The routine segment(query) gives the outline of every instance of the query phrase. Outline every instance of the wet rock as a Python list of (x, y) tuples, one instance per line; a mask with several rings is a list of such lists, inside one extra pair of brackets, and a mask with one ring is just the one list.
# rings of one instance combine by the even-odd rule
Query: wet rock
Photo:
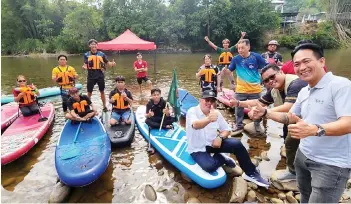
[(190, 196), (188, 192), (185, 192), (183, 196), (184, 202), (186, 202), (189, 198)]
[(232, 136), (230, 137), (237, 137), (241, 136), (241, 135), (243, 131), (242, 129), (237, 131), (232, 131), (230, 135)]
[(145, 187), (144, 192), (145, 197), (149, 200), (152, 201), (156, 201), (157, 197), (156, 191), (154, 189), (151, 185), (147, 184)]
[(282, 199), (274, 198), (269, 199), (273, 202), (271, 203), (285, 203), (281, 200)]
[(250, 190), (247, 195), (246, 198), (246, 199), (248, 202), (252, 202), (256, 201), (256, 195), (255, 191), (251, 190)]
[(280, 181), (282, 180), (277, 180), (277, 175), (284, 173), (282, 172), (287, 170), (277, 170), (272, 174), (271, 179), (272, 183), (277, 189), (287, 191), (294, 191), (294, 192), (298, 191), (297, 184), (296, 180), (286, 180)]
[(295, 198), (299, 203), (301, 200), (301, 194), (297, 194), (296, 196), (295, 194)]
[(155, 164), (155, 168), (158, 169), (164, 168), (163, 167), (163, 165), (161, 160), (158, 160)]
[(161, 171), (158, 171), (158, 176), (163, 176), (164, 175), (164, 171), (163, 170), (159, 170)]
[(184, 189), (191, 189), (192, 187), (192, 185), (187, 183), (185, 184), (183, 184)]
[(283, 193), (279, 193), (278, 196), (279, 199), (284, 200), (286, 199), (286, 195)]
[(101, 191), (98, 191), (95, 196), (97, 198), (99, 198), (106, 193), (108, 192), (104, 190)]
[(286, 196), (294, 196), (293, 192), (291, 191), (290, 191), (286, 193)]
[(347, 189), (350, 189), (351, 187), (351, 177), (347, 182), (347, 186), (346, 184)]
[(54, 188), (49, 197), (49, 199), (48, 203), (58, 203), (63, 202), (65, 198), (69, 195), (71, 188), (67, 186), (60, 182), (58, 182), (54, 187)]
[(164, 187), (162, 186), (160, 187), (155, 191), (160, 192), (164, 192), (168, 190)]
[(196, 199), (198, 198), (192, 197), (188, 199), (187, 202), (188, 203), (201, 203), (200, 200)]
[(261, 126), (261, 131), (259, 132), (257, 132), (254, 126), (254, 122), (252, 122), (244, 126), (244, 131), (246, 131), (247, 132), (249, 137), (255, 137), (264, 135), (265, 131), (265, 129), (262, 124), (260, 124)]
[(244, 200), (247, 193), (247, 182), (241, 177), (235, 177), (234, 179), (230, 197), (230, 202), (242, 203)]
[(172, 192), (173, 190), (177, 195), (179, 191), (179, 186), (178, 185), (174, 185), (172, 188)]
[(169, 175), (170, 178), (173, 179), (175, 178), (175, 173), (173, 172), (172, 171)]
[(251, 189), (256, 190), (258, 189), (258, 187), (255, 183), (249, 182), (247, 182), (247, 184)]
[(244, 126), (248, 124), (254, 122), (250, 119), (244, 119), (243, 122)]
[(183, 173), (181, 173), (181, 177), (186, 181), (190, 183), (193, 181)]
[(259, 161), (256, 159), (251, 159), (252, 162), (257, 168), (259, 164)]
[(16, 177), (12, 177), (10, 178), (4, 179), (2, 183), (2, 186), (5, 187), (9, 186), (14, 183), (15, 183), (16, 179)]
[(204, 195), (206, 196), (206, 197), (210, 199), (214, 199), (214, 195), (210, 193), (208, 193)]
[(269, 157), (268, 159), (267, 151), (263, 151), (261, 154), (261, 158), (266, 161), (270, 161)]
[(254, 156), (254, 159), (258, 160), (260, 163), (262, 160), (262, 158), (258, 156)]
[(223, 168), (225, 172), (231, 176), (235, 177), (240, 176), (243, 174), (243, 171), (239, 165), (238, 167), (238, 165), (233, 168), (227, 167), (229, 166), (224, 165)]
[(298, 201), (291, 195), (287, 195), (286, 197), (289, 203), (298, 203)]
[(286, 149), (284, 144), (281, 148), (280, 156), (281, 154), (281, 156), (286, 158)]
[(259, 193), (256, 193), (257, 200), (261, 203), (265, 203), (266, 202), (263, 195)]

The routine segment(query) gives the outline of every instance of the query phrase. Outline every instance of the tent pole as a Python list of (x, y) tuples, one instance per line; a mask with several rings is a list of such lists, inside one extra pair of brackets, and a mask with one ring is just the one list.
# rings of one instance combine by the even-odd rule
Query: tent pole
[(156, 48), (154, 51), (154, 72), (157, 73), (156, 60)]

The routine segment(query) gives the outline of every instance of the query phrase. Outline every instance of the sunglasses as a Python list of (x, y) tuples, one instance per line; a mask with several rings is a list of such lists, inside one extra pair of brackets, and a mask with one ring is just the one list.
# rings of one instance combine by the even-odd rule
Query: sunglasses
[(205, 102), (209, 103), (207, 102), (214, 103), (217, 101), (215, 99), (211, 98), (207, 98), (206, 97)]
[(19, 80), (17, 81), (21, 83), (22, 82), (26, 82), (26, 80)]
[(276, 76), (277, 73), (270, 75), (269, 77), (261, 81), (266, 84), (267, 83), (269, 83), (272, 79), (272, 81), (275, 80)]

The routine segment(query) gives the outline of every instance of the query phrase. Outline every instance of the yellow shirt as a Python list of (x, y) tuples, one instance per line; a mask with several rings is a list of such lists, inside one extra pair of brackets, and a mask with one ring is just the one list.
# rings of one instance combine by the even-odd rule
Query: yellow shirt
[[(64, 75), (65, 74), (69, 77), (76, 78), (78, 75), (75, 70), (72, 66), (59, 66), (59, 70), (58, 67), (54, 67), (52, 71), (52, 78), (56, 77), (57, 78), (61, 77), (64, 78), (65, 78)], [(67, 89), (69, 89), (73, 87), (73, 84), (68, 82), (68, 80), (66, 79), (61, 80), (63, 81), (64, 85), (59, 84), (59, 86), (62, 86), (62, 88)]]

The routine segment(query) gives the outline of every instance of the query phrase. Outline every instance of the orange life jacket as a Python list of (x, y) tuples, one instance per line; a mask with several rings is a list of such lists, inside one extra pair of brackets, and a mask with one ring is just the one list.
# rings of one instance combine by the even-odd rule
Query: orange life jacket
[(86, 100), (81, 100), (83, 101), (73, 103), (73, 109), (77, 110), (79, 114), (80, 113), (85, 112), (87, 106), (89, 106)]
[(57, 68), (58, 68), (60, 72), (58, 74), (57, 81), (60, 86), (72, 84), (74, 83), (73, 73), (72, 73), (68, 71), (68, 67), (67, 65), (66, 70), (64, 73), (59, 67), (58, 65)]
[(232, 53), (230, 52), (222, 52), (219, 57), (219, 61), (218, 64), (223, 65), (228, 65), (230, 64), (233, 57)]
[(21, 92), (21, 93), (25, 93), (23, 97), (19, 100), (19, 104), (25, 104), (23, 105), (29, 104), (35, 101), (35, 96), (33, 92), (33, 89), (27, 86), (25, 87), (14, 88), (16, 89), (14, 90)]
[(117, 93), (111, 97), (116, 100), (115, 101), (113, 104), (113, 108), (120, 109), (129, 109), (130, 107), (129, 103), (126, 101), (125, 101), (123, 96), (118, 93)]
[(209, 83), (215, 82), (217, 79), (217, 74), (215, 70), (214, 70), (212, 66), (210, 67), (212, 68), (206, 68), (201, 70), (201, 80)]
[(88, 58), (88, 69), (103, 69), (105, 68), (105, 64), (103, 60), (102, 56), (98, 55), (100, 54), (98, 53), (94, 55), (90, 53), (89, 57)]

